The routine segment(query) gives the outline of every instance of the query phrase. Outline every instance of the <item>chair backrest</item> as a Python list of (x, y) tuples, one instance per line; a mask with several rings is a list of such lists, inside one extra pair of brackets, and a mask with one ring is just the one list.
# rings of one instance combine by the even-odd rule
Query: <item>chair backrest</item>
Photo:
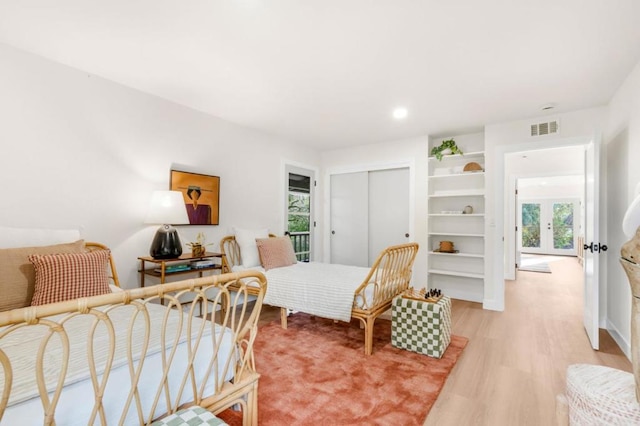
[[(419, 247), (417, 243), (413, 242), (387, 247), (381, 252), (372, 266), (367, 277), (355, 292), (360, 297), (356, 297), (360, 304), (366, 308), (370, 308), (389, 301), (394, 297), (408, 288), (412, 277), (412, 269)], [(366, 289), (371, 283), (375, 283), (373, 297), (367, 295)]]

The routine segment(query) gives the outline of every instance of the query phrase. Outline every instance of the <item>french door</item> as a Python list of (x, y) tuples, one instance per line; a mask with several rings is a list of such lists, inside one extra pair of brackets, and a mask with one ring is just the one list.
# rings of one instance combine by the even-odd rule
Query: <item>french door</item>
[(532, 200), (519, 200), (518, 217), (518, 244), (520, 252), (530, 253), (566, 255), (576, 255), (576, 240), (579, 223), (577, 224), (579, 201), (575, 199), (549, 200)]
[(285, 201), (286, 227), (286, 231), (291, 238), (295, 253), (298, 261), (308, 262), (313, 259), (313, 253), (314, 229), (315, 223), (313, 217), (315, 178), (315, 174), (313, 170), (309, 170), (290, 165), (286, 165), (286, 196)]

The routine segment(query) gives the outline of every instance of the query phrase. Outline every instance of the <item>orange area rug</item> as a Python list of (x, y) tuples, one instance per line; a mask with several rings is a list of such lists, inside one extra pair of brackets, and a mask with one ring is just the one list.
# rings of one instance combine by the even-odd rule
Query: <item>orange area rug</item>
[(375, 323), (373, 355), (364, 356), (364, 332), (355, 320), (349, 324), (298, 313), (289, 317), (287, 330), (281, 329), (279, 320), (260, 327), (255, 347), (256, 367), (261, 376), (259, 384), (259, 422), (260, 426), (279, 425), (316, 425), (320, 424), (343, 425), (383, 424), (390, 425), (422, 425), (453, 367), (468, 342), (467, 338), (454, 336), (443, 357), (438, 359), (396, 348), (391, 345), (391, 321), (380, 319)]

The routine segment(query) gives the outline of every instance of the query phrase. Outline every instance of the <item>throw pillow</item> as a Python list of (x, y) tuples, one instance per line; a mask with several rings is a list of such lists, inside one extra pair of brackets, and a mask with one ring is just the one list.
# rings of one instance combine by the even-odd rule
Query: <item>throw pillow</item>
[(293, 265), (297, 262), (291, 239), (288, 236), (274, 238), (258, 239), (256, 241), (262, 266), (265, 270), (269, 270), (275, 268)]
[(36, 277), (34, 294), (31, 302), (32, 306), (58, 302), (73, 299), (111, 293), (106, 269), (110, 254), (109, 250), (99, 250), (92, 252), (82, 253), (40, 255), (30, 255), (29, 260), (35, 267)]
[(4, 311), (29, 306), (33, 296), (35, 284), (35, 271), (33, 266), (28, 259), (28, 255), (35, 254), (74, 253), (80, 253), (84, 252), (84, 239), (71, 243), (33, 247), (27, 247), (4, 249), (0, 249), (0, 311)]
[(234, 228), (235, 232), (235, 239), (239, 246), (242, 260), (242, 265), (249, 268), (252, 267), (260, 266), (260, 259), (256, 243), (256, 239), (261, 238), (268, 238), (269, 234), (268, 229), (252, 230), (246, 229)]

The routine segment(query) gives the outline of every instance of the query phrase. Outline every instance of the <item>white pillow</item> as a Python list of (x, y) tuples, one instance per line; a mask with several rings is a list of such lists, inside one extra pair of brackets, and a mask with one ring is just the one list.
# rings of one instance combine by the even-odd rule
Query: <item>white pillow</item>
[(256, 238), (268, 238), (269, 234), (268, 229), (252, 230), (238, 228), (234, 228), (235, 238), (239, 246), (243, 266), (248, 268), (260, 266), (260, 261), (259, 254), (256, 242)]

